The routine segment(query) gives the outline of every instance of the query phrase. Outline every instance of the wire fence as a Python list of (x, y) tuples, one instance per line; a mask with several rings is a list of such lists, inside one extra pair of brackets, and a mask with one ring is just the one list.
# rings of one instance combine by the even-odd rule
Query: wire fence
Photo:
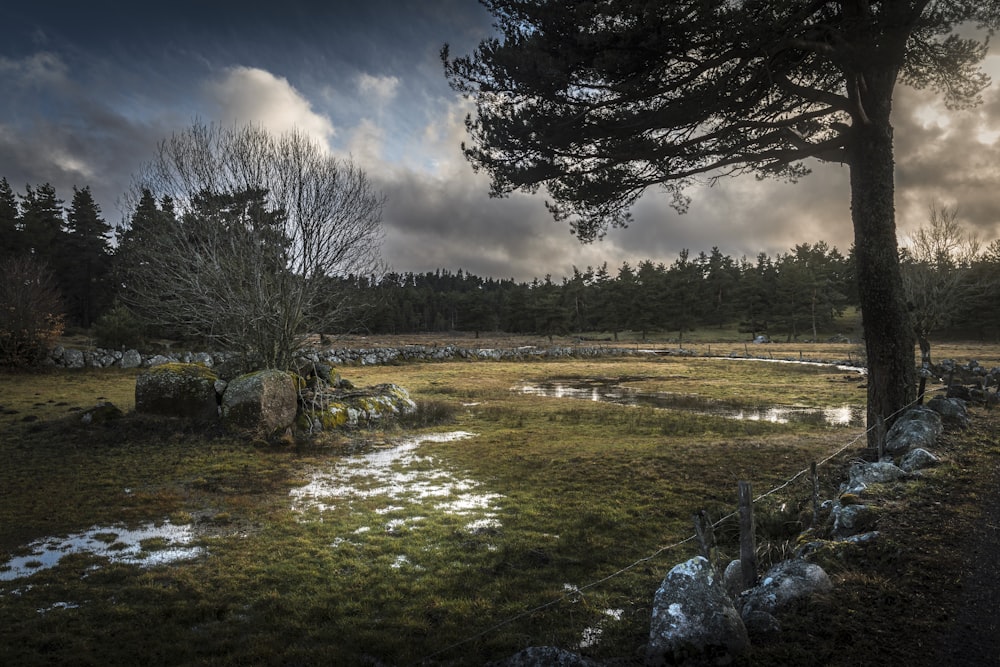
[[(409, 665), (418, 665), (479, 639), (521, 619), (559, 604), (583, 592), (597, 587), (659, 557), (665, 553), (697, 540), (699, 536), (692, 534), (686, 538), (659, 548), (651, 554), (635, 561), (606, 576), (581, 586), (571, 587), (566, 593), (547, 602), (518, 613), (423, 657)], [(881, 429), (881, 423), (871, 425), (864, 431), (815, 464), (817, 468), (825, 465), (842, 454), (863, 439), (867, 440), (868, 435), (875, 429)], [(799, 471), (776, 486), (754, 498), (752, 502), (756, 503), (785, 489), (814, 469), (812, 465)], [(887, 422), (919, 403), (918, 397), (887, 417)], [(712, 523), (712, 528), (718, 528), (725, 522), (737, 516), (740, 510), (735, 510)]]

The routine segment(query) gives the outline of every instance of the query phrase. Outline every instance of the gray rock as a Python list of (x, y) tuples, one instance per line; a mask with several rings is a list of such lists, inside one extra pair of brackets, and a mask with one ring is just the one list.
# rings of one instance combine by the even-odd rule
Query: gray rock
[(678, 664), (688, 661), (699, 663), (728, 664), (748, 648), (748, 637), (744, 624), (706, 558), (698, 556), (676, 566), (666, 575), (654, 598), (649, 640), (646, 650), (646, 665)]
[(121, 418), (124, 414), (118, 407), (109, 402), (100, 402), (93, 407), (85, 411), (81, 416), (80, 421), (85, 424), (103, 424), (116, 419)]
[(781, 633), (781, 625), (779, 620), (769, 613), (762, 611), (751, 611), (745, 615), (743, 619), (749, 636), (755, 641), (767, 641), (775, 638)]
[(218, 419), (218, 406), (214, 385), (218, 378), (208, 369), (198, 364), (165, 363), (152, 368), (140, 374), (136, 379), (135, 402), (135, 412), (182, 418), (197, 421), (213, 421)]
[(122, 368), (128, 369), (140, 367), (143, 361), (141, 354), (137, 350), (131, 349), (123, 353), (120, 364)]
[(85, 357), (83, 351), (72, 349), (65, 349), (62, 356), (64, 367), (72, 369), (80, 369), (85, 367)]
[(917, 447), (924, 448), (932, 447), (943, 430), (941, 415), (927, 407), (917, 407), (909, 410), (905, 413), (895, 422), (886, 435), (885, 448), (887, 453), (894, 454), (900, 454)]
[(148, 367), (153, 367), (171, 363), (172, 359), (168, 357), (163, 355), (158, 354), (149, 358), (144, 361), (144, 365)]
[(890, 462), (874, 462), (870, 463), (858, 463), (851, 466), (849, 470), (849, 479), (846, 485), (842, 485), (842, 492), (855, 494), (860, 493), (869, 485), (875, 483), (888, 483), (907, 476), (906, 472)]
[(488, 667), (599, 667), (602, 663), (586, 658), (578, 654), (558, 648), (549, 646), (529, 647), (511, 656), (503, 661), (488, 663)]
[(940, 396), (936, 396), (927, 403), (927, 407), (940, 415), (944, 423), (950, 425), (960, 428), (967, 428), (970, 424), (970, 422), (965, 401), (957, 398), (948, 398)]
[[(237, 377), (229, 382), (222, 396), (222, 417), (227, 426), (240, 430), (246, 430), (269, 434), (288, 428), (294, 423), (298, 407), (298, 395), (294, 380), (290, 374), (279, 370), (264, 370)], [(213, 395), (215, 390), (213, 381)]]
[(727, 566), (723, 575), (723, 584), (726, 591), (734, 601), (744, 591), (742, 573), (742, 562), (737, 559), (731, 561)]
[(880, 536), (880, 531), (871, 531), (868, 532), (857, 534), (844, 539), (843, 542), (854, 544), (863, 545), (869, 544), (876, 541)]
[(902, 457), (899, 468), (909, 473), (936, 465), (940, 463), (940, 459), (932, 453), (922, 448), (917, 448), (910, 451)]
[(867, 505), (852, 504), (844, 506), (835, 505), (832, 514), (834, 520), (833, 533), (837, 538), (845, 538), (869, 529), (874, 526), (875, 512)]
[(743, 599), (742, 614), (744, 618), (754, 612), (764, 612), (772, 614), (794, 600), (820, 592), (824, 592), (832, 589), (832, 584), (826, 572), (818, 565), (799, 559), (794, 559), (779, 563), (770, 569), (763, 577), (760, 584), (745, 595)]
[(214, 364), (214, 360), (211, 354), (203, 352), (199, 352), (191, 354), (191, 363), (197, 363), (205, 366), (209, 368), (212, 368)]

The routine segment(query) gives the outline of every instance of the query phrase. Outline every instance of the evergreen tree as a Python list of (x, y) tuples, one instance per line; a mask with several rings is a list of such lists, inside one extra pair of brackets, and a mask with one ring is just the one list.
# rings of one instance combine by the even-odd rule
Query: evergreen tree
[(20, 254), (21, 248), (20, 219), (17, 198), (6, 178), (1, 178), (0, 183), (0, 255), (4, 256)]
[(110, 241), (111, 227), (103, 218), (88, 186), (81, 189), (74, 188), (74, 196), (67, 215), (66, 244), (67, 254), (60, 267), (59, 280), (66, 305), (67, 315), (72, 322), (84, 327), (89, 327), (100, 313), (110, 305), (112, 297), (107, 279), (111, 269)]
[[(898, 260), (894, 200), (894, 135), (890, 117), (897, 84), (933, 89), (951, 106), (974, 106), (990, 79), (979, 66), (987, 54), (989, 38), (1000, 25), (1000, 2), (963, 0), (813, 0), (681, 1), (617, 0), (608, 2), (483, 0), (498, 28), (470, 56), (452, 59), (446, 46), (441, 54), (451, 85), (473, 99), (477, 107), (466, 123), (472, 140), (463, 147), (474, 167), (490, 173), (492, 195), (547, 188), (550, 210), (585, 242), (601, 235), (611, 225), (624, 225), (642, 192), (655, 188), (669, 192), (678, 211), (688, 207), (687, 187), (698, 179), (745, 173), (795, 180), (807, 174), (807, 159), (846, 164), (850, 171), (851, 209), (868, 365), (868, 422), (891, 424), (916, 395), (912, 329)], [(872, 449), (878, 445), (875, 429), (867, 436)]]
[(21, 207), (22, 249), (28, 252), (58, 275), (61, 268), (60, 263), (61, 256), (66, 249), (63, 213), (63, 201), (57, 198), (54, 187), (47, 182), (34, 190), (30, 185), (26, 186), (26, 194), (21, 196)]

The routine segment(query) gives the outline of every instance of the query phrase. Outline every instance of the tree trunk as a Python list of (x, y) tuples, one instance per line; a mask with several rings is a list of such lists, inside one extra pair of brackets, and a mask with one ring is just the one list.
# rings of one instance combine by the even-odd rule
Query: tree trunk
[[(855, 122), (850, 156), (853, 223), (861, 310), (868, 365), (867, 418), (869, 428), (881, 423), (888, 429), (904, 407), (914, 400), (916, 376), (914, 354), (915, 335), (906, 306), (898, 255), (894, 211), (894, 174), (892, 126), (888, 121), (891, 91), (878, 110), (870, 109), (868, 122)], [(879, 429), (870, 429), (868, 436), (869, 449), (878, 449)]]

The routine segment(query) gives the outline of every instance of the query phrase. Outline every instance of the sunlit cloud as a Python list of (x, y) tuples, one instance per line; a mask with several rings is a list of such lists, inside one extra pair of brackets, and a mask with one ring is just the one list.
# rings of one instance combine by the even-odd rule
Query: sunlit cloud
[(335, 129), (329, 118), (315, 111), (311, 103), (283, 77), (279, 77), (265, 70), (251, 67), (233, 67), (227, 69), (221, 77), (210, 80), (206, 85), (207, 97), (215, 106), (218, 117), (214, 119), (225, 124), (258, 123), (275, 134), (295, 130), (303, 132), (325, 147), (335, 135)]

